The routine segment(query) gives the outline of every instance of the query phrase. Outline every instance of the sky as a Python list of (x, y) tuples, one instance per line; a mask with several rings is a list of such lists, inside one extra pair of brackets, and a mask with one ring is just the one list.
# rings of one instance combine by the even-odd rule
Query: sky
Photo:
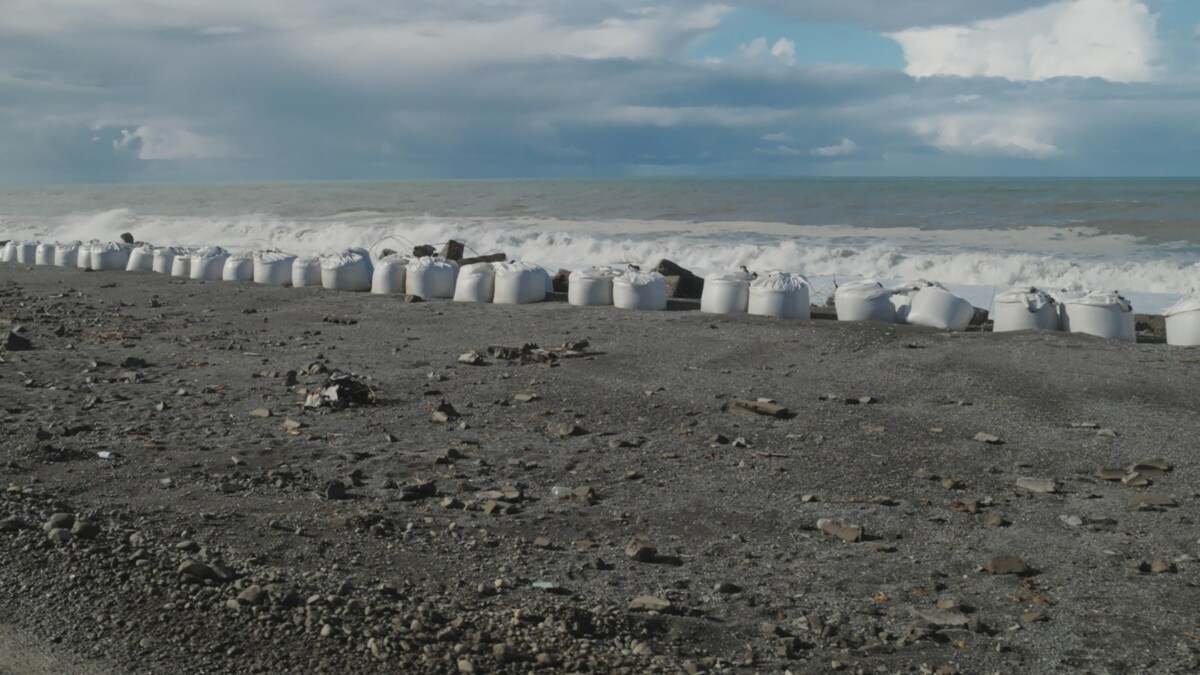
[(0, 184), (506, 177), (793, 176), (1199, 176), (1200, 161), (1200, 0), (751, 0), (727, 4), (661, 0), (5, 0), (0, 27)]

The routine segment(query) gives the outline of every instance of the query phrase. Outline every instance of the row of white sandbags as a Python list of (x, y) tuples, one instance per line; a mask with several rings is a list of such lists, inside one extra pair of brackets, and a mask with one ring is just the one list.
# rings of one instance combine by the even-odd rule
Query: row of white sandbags
[(756, 276), (743, 269), (732, 273), (710, 275), (706, 277), (701, 297), (700, 308), (702, 312), (716, 314), (748, 313), (754, 315), (799, 319), (809, 319), (811, 315), (809, 285), (804, 276), (775, 271)]
[(974, 307), (967, 301), (951, 293), (939, 284), (922, 280), (908, 283), (896, 288), (886, 288), (877, 280), (870, 279), (849, 282), (839, 286), (835, 292), (835, 303), (838, 319), (842, 321), (877, 321), (889, 323), (904, 323), (960, 332), (967, 328), (975, 312)]

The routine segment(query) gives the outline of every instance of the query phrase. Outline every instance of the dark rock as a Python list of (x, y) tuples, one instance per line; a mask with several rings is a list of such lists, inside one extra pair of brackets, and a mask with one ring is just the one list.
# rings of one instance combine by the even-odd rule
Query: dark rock
[(348, 496), (346, 485), (339, 480), (333, 480), (327, 484), (323, 494), (324, 498), (328, 500), (339, 500), (346, 499)]
[(990, 574), (999, 575), (1023, 575), (1029, 573), (1029, 568), (1019, 557), (1010, 554), (997, 556), (990, 559), (983, 565), (983, 569)]
[(32, 350), (33, 346), (31, 340), (15, 331), (11, 330), (6, 332), (4, 340), (4, 347), (9, 351), (25, 351)]

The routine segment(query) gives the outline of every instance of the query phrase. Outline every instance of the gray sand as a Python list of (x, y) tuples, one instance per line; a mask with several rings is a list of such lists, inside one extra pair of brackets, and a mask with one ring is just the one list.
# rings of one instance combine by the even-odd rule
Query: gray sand
[[(0, 352), (4, 493), (0, 513), (29, 525), (0, 532), (5, 583), (0, 586), (0, 670), (14, 670), (14, 634), (111, 672), (612, 672), (782, 672), (1193, 672), (1200, 664), (1200, 484), (1199, 351), (1059, 334), (947, 334), (909, 327), (577, 308), (558, 302), (512, 307), (434, 302), (407, 304), (395, 297), (0, 265), (0, 321), (24, 326), (33, 351)], [(314, 363), (356, 374), (380, 395), (379, 405), (305, 411), (302, 391), (327, 377), (301, 373), (290, 388), (284, 375)], [(588, 355), (527, 366), (486, 356), (491, 345), (553, 347), (586, 337)], [(1154, 457), (1172, 467), (1140, 489), (1097, 479), (1100, 468), (1124, 469)], [(783, 419), (730, 412), (733, 399), (773, 398), (793, 415)], [(50, 539), (42, 527), (56, 511), (87, 520), (98, 530)], [(817, 528), (819, 518), (863, 526), (863, 541), (846, 542)], [(1008, 553), (1030, 568), (1025, 576), (988, 574), (984, 563)], [(1131, 510), (1129, 499), (1165, 494), (1175, 505)], [(1050, 479), (1057, 491), (1043, 494), (1017, 487), (1020, 478)], [(554, 486), (593, 489), (592, 499), (551, 497)], [(438, 423), (430, 414), (443, 398), (462, 416)], [(624, 552), (634, 538), (656, 549), (642, 562)], [(485, 354), (483, 365), (460, 364), (458, 356), (473, 349)], [(347, 486), (345, 499), (325, 498), (335, 479)], [(1000, 445), (973, 440), (979, 432), (999, 436)]]

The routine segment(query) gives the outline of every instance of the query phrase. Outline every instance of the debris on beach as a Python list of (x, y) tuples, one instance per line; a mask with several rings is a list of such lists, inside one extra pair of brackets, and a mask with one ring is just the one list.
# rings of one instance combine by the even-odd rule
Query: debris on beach
[(337, 411), (353, 405), (373, 405), (379, 402), (379, 393), (373, 388), (357, 379), (351, 374), (334, 372), (320, 387), (308, 391), (304, 405), (308, 408), (316, 408), (329, 407)]
[(773, 417), (782, 419), (789, 417), (789, 411), (787, 407), (780, 405), (772, 399), (764, 398), (754, 400), (738, 399), (731, 402), (729, 408), (730, 412), (745, 414), (749, 414)]
[(488, 356), (495, 359), (507, 361), (519, 361), (521, 365), (538, 364), (553, 364), (561, 359), (576, 358), (592, 355), (587, 351), (591, 343), (586, 339), (566, 341), (557, 348), (542, 348), (534, 343), (526, 343), (518, 347), (502, 346), (488, 346), (485, 351)]

